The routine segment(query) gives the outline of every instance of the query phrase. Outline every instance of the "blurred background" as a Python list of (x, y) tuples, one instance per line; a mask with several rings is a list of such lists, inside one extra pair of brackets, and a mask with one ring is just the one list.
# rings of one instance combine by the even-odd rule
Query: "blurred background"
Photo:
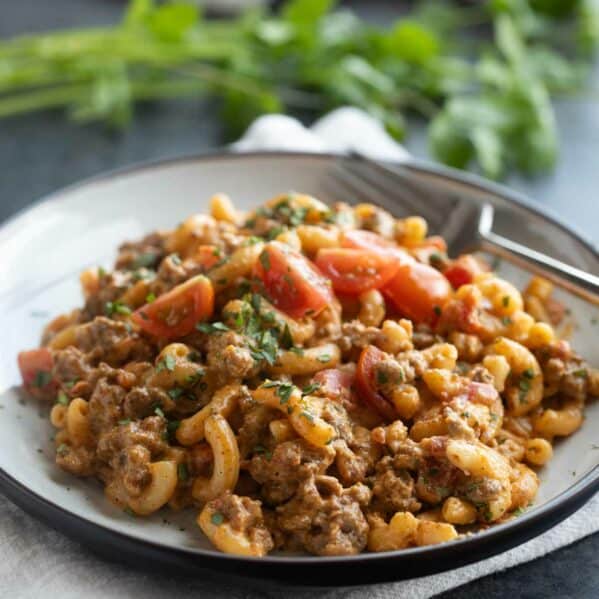
[(268, 3), (257, 0), (218, 0), (166, 3), (143, 0), (18, 0), (0, 0), (0, 159), (4, 167), (0, 185), (0, 220), (38, 197), (78, 179), (133, 162), (217, 148), (239, 136), (258, 114), (284, 111), (309, 124), (336, 106), (356, 105), (375, 117), (418, 158), (430, 158), (504, 181), (524, 191), (593, 238), (587, 215), (594, 209), (599, 173), (594, 164), (599, 134), (595, 50), (599, 36), (599, 9), (595, 0), (496, 0), (480, 1), (304, 0)]

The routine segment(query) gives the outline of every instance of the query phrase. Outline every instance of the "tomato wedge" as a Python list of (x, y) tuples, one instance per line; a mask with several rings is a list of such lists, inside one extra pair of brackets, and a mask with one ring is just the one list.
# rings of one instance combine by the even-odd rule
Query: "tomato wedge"
[(431, 266), (414, 261), (402, 264), (394, 277), (382, 290), (383, 294), (387, 297), (399, 312), (408, 317), (417, 323), (432, 323), (436, 321), (441, 312), (441, 308), (451, 296), (452, 292), (451, 286), (445, 276)]
[(353, 373), (344, 371), (339, 369), (326, 369), (318, 372), (312, 377), (312, 382), (319, 385), (319, 392), (329, 398), (338, 401), (350, 400), (350, 398), (355, 377)]
[(343, 247), (357, 249), (368, 250), (383, 256), (391, 256), (403, 262), (414, 260), (406, 251), (399, 247), (393, 242), (373, 232), (362, 230), (350, 230), (343, 233), (341, 241)]
[(315, 261), (316, 265), (325, 276), (331, 280), (335, 291), (352, 295), (358, 295), (365, 291), (382, 287), (392, 278), (399, 268), (399, 261), (390, 255), (384, 255), (367, 250), (340, 248), (331, 248), (329, 249), (321, 249), (318, 253)]
[(273, 241), (266, 244), (254, 267), (253, 275), (261, 281), (265, 292), (275, 306), (293, 318), (301, 318), (309, 315), (314, 316), (332, 302), (334, 298), (330, 283), (309, 260), (283, 243)]
[(17, 360), (24, 386), (27, 391), (39, 399), (46, 399), (53, 398), (57, 390), (58, 386), (52, 375), (53, 361), (50, 350), (46, 348), (40, 348), (32, 350), (23, 351), (18, 354)]
[(476, 275), (486, 271), (483, 266), (472, 254), (465, 254), (460, 256), (449, 265), (443, 272), (443, 273), (455, 289), (456, 289), (463, 285), (472, 283)]
[(375, 346), (369, 345), (362, 350), (358, 361), (356, 377), (356, 388), (361, 399), (372, 407), (385, 419), (390, 421), (397, 419), (397, 414), (394, 406), (381, 395), (376, 389), (374, 381), (375, 369), (376, 364), (386, 358), (386, 354)]
[(191, 333), (198, 322), (207, 319), (212, 315), (214, 307), (214, 291), (210, 280), (202, 275), (198, 275), (175, 287), (152, 302), (144, 305), (132, 314), (132, 320), (144, 331), (158, 338), (168, 340), (179, 338)]

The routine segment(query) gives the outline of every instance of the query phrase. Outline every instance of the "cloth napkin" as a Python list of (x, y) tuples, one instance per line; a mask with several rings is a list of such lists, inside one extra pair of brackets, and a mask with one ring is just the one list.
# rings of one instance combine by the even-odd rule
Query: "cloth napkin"
[[(314, 590), (278, 588), (267, 582), (251, 581), (240, 584), (229, 577), (199, 573), (197, 577), (167, 576), (130, 569), (118, 563), (110, 563), (97, 558), (87, 549), (33, 519), (0, 494), (0, 597), (10, 599), (49, 597), (64, 599), (81, 599), (142, 597), (149, 599), (168, 597), (250, 599), (261, 597), (285, 597), (291, 599), (314, 599)], [(405, 160), (410, 154), (392, 139), (376, 121), (361, 111), (351, 108), (341, 108), (322, 118), (311, 129), (307, 129), (294, 119), (280, 115), (271, 115), (259, 118), (232, 148), (236, 151), (264, 150), (341, 151), (352, 149), (364, 152), (372, 157)], [(599, 530), (599, 494), (575, 514), (540, 536), (511, 550), (486, 560), (445, 573), (396, 583), (318, 592), (318, 596), (325, 599), (424, 599), (481, 577), (539, 557), (591, 534)]]

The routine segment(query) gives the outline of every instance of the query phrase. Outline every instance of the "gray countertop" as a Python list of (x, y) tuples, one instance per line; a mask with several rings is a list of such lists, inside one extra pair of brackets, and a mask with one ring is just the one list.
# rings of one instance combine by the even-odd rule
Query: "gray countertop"
[[(224, 133), (214, 115), (215, 107), (212, 101), (196, 101), (147, 106), (139, 110), (132, 126), (122, 135), (111, 134), (96, 126), (80, 127), (68, 122), (58, 113), (47, 113), (0, 121), (0, 222), (42, 196), (63, 186), (105, 170), (145, 160), (202, 151), (218, 147), (224, 141)], [(599, 204), (595, 197), (599, 182), (599, 102), (588, 97), (559, 102), (557, 111), (562, 141), (562, 155), (555, 173), (534, 179), (511, 177), (508, 182), (543, 206), (549, 208), (595, 243), (599, 242)], [(484, 597), (488, 599), (508, 596), (533, 598), (564, 597), (597, 598), (599, 593), (599, 535), (595, 535), (540, 559), (474, 582), (443, 595), (458, 598)], [(113, 0), (53, 0), (47, 3), (36, 0), (0, 0), (0, 37), (54, 28), (115, 22), (123, 4)], [(373, 19), (389, 18), (394, 12), (394, 3), (375, 0), (359, 2), (349, 2)], [(417, 156), (426, 157), (426, 138), (423, 130), (417, 128), (405, 145)], [(599, 67), (595, 73), (595, 82), (599, 82)]]

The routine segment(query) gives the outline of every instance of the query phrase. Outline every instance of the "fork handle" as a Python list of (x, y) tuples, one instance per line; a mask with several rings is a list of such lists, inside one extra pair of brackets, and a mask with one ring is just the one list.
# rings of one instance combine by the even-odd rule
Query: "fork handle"
[(524, 269), (544, 277), (588, 301), (599, 306), (599, 277), (525, 246), (489, 231), (485, 233), (481, 240), (481, 249), (505, 259)]

